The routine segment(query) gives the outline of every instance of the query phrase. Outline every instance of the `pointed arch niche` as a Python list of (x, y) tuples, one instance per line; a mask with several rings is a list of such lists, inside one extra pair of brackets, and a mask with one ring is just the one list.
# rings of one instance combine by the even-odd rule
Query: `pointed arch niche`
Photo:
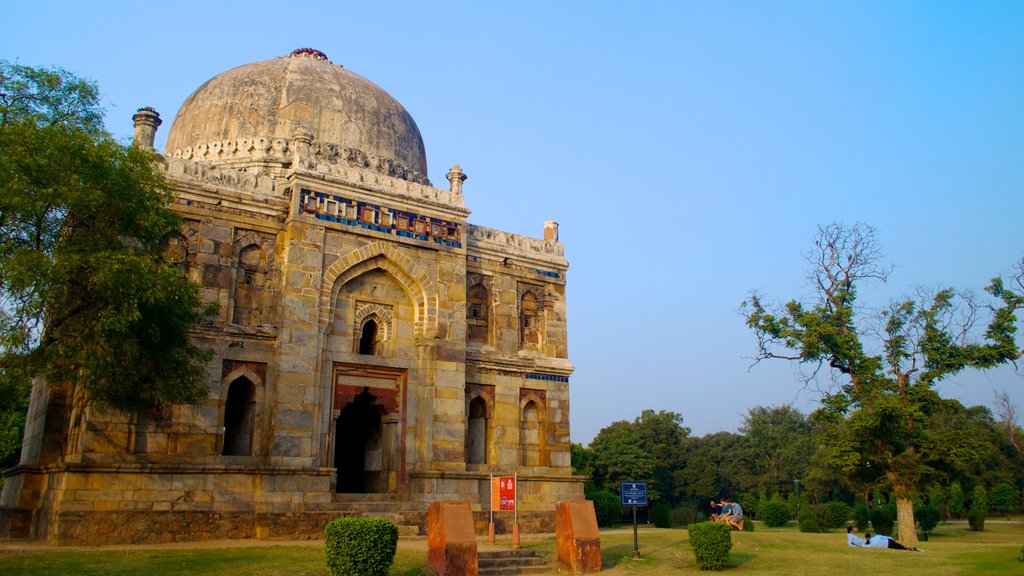
[(546, 424), (547, 420), (546, 401), (546, 393), (542, 390), (520, 389), (520, 465), (525, 466), (547, 466), (546, 439)]
[[(383, 272), (396, 283), (412, 302), (413, 338), (429, 338), (436, 333), (438, 300), (438, 293), (435, 285), (423, 269), (411, 258), (392, 245), (375, 242), (344, 255), (329, 266), (324, 272), (324, 280), (321, 292), (321, 326), (328, 331), (338, 315), (339, 295), (343, 287), (361, 276), (374, 271)], [(377, 300), (371, 296), (367, 300)]]
[(495, 387), (489, 385), (467, 384), (465, 397), (466, 423), (465, 456), (466, 464), (469, 469), (477, 469), (494, 461), (493, 454), (493, 419), (495, 399)]
[(469, 343), (486, 346), (491, 344), (492, 308), (492, 296), (493, 292), (490, 278), (477, 274), (467, 275), (467, 299), (466, 306), (467, 338)]

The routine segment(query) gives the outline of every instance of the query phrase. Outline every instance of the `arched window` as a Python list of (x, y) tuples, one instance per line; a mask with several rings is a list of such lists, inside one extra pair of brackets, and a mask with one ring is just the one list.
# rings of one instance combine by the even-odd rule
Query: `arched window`
[(365, 322), (362, 327), (359, 343), (359, 354), (369, 355), (373, 355), (377, 354), (378, 328), (377, 322), (371, 319)]
[(486, 345), (489, 341), (489, 307), (490, 300), (487, 288), (481, 284), (475, 284), (467, 291), (467, 306), (466, 311), (469, 341)]
[(526, 466), (536, 466), (540, 465), (540, 422), (538, 409), (536, 403), (531, 400), (523, 408), (521, 425), (520, 430), (520, 445), (521, 465)]
[(263, 251), (259, 245), (252, 244), (242, 249), (239, 253), (234, 294), (234, 323), (241, 325), (257, 326), (263, 322), (263, 308), (265, 304), (263, 296), (266, 282), (265, 268), (266, 264)]
[(478, 396), (470, 402), (467, 426), (466, 453), (467, 464), (486, 464), (488, 443), (487, 434), (487, 408), (485, 400)]
[(224, 422), (223, 455), (240, 456), (251, 455), (253, 434), (255, 423), (255, 386), (246, 378), (242, 377), (235, 380), (229, 385), (224, 410)]

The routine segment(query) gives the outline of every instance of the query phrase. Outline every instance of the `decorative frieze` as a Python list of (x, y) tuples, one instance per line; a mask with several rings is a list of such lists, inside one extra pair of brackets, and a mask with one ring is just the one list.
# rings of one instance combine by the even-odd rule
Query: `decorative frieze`
[(462, 248), (462, 224), (348, 198), (301, 188), (299, 210), (312, 215), (317, 219), (417, 240), (431, 242), (444, 246)]

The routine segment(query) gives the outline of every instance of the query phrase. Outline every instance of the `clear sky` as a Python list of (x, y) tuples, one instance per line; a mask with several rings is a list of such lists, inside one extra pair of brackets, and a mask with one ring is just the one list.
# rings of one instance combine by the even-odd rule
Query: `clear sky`
[[(285, 55), (297, 47), (312, 47), (387, 90), (409, 110), (423, 134), (433, 184), (446, 188), (445, 173), (458, 162), (469, 176), (464, 189), (472, 223), (539, 237), (545, 220), (557, 220), (570, 264), (569, 281), (572, 440), (585, 443), (611, 421), (634, 418), (645, 408), (677, 411), (696, 434), (736, 429), (751, 406), (790, 403), (807, 412), (816, 398), (784, 363), (749, 366), (755, 343), (736, 310), (751, 288), (780, 300), (809, 295), (801, 253), (810, 247), (817, 225), (835, 221), (872, 224), (895, 270), (888, 284), (864, 291), (865, 303), (882, 303), (918, 287), (982, 288), (995, 274), (1007, 273), (1024, 252), (1024, 2), (933, 1), (481, 2), (57, 2), (36, 0), (8, 3), (0, 20), (0, 58), (34, 66), (60, 66), (101, 84), (109, 128), (118, 138), (130, 139), (132, 114), (139, 106), (155, 106), (165, 120), (158, 149), (180, 104), (200, 83), (235, 66)], [(993, 405), (993, 390), (1009, 390), (1019, 409), (1024, 409), (1024, 376), (1006, 369), (954, 378), (940, 389), (968, 404)]]

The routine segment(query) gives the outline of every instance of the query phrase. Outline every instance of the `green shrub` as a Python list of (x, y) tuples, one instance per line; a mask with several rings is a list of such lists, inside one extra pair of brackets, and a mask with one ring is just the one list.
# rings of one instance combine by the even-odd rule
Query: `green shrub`
[(685, 502), (672, 511), (672, 524), (675, 526), (685, 526), (697, 522), (701, 520), (699, 508), (695, 502)]
[(701, 522), (688, 526), (689, 541), (694, 553), (698, 570), (723, 570), (727, 563), (732, 544), (731, 539), (731, 527), (727, 524), (715, 522)]
[(885, 535), (892, 535), (895, 522), (895, 516), (889, 507), (885, 506), (874, 510), (871, 514), (871, 523), (875, 533)]
[(594, 504), (596, 519), (599, 526), (606, 527), (614, 527), (618, 522), (622, 514), (621, 501), (620, 497), (610, 492), (604, 490), (593, 493), (591, 498)]
[(803, 507), (798, 519), (798, 526), (800, 531), (813, 533), (822, 532), (815, 512), (809, 504)]
[(1022, 546), (1021, 551), (1020, 549), (1018, 560), (1020, 563), (1024, 563), (1024, 546)]
[(987, 515), (987, 513), (980, 508), (972, 507), (968, 513), (967, 517), (970, 529), (974, 531), (984, 531), (984, 526)]
[(672, 528), (672, 509), (666, 505), (658, 502), (657, 504), (653, 505), (651, 511), (651, 518), (654, 525), (659, 528)]
[(390, 521), (380, 518), (349, 517), (332, 520), (325, 527), (325, 541), (324, 546), (328, 571), (333, 576), (356, 574), (368, 576), (387, 576), (395, 555), (398, 537), (397, 526)]
[(829, 521), (827, 524), (826, 529), (844, 528), (849, 520), (851, 512), (850, 507), (845, 503), (841, 501), (833, 501), (825, 504), (824, 506), (827, 512), (827, 517)]
[(919, 524), (922, 531), (926, 534), (935, 528), (941, 519), (941, 512), (938, 507), (929, 504), (920, 506), (916, 508), (914, 513), (915, 519)]
[(761, 503), (757, 510), (757, 517), (769, 527), (777, 527), (784, 526), (792, 518), (789, 505), (780, 499), (773, 498)]
[(743, 531), (750, 532), (755, 531), (755, 524), (754, 520), (750, 518), (745, 516), (743, 522)]
[(857, 530), (862, 532), (868, 529), (870, 522), (870, 511), (864, 503), (858, 503), (853, 507), (852, 512), (853, 519)]

